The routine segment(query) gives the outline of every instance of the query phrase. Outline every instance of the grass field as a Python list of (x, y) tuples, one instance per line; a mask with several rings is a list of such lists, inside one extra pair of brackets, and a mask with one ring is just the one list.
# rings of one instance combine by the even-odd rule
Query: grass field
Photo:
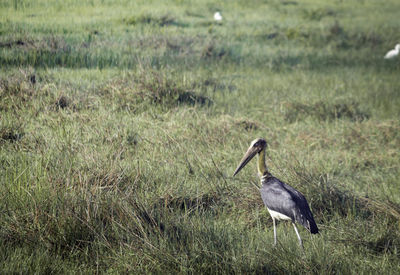
[[(400, 274), (400, 59), (384, 60), (383, 55), (400, 41), (399, 0), (329, 1), (315, 0), (157, 1), (97, 0), (77, 1), (13, 0), (0, 3), (0, 273), (45, 274), (50, 273), (170, 273), (369, 274)], [(300, 229), (306, 250), (302, 253), (291, 225), (283, 222), (278, 225), (278, 246), (274, 248), (272, 222), (259, 194), (255, 163), (251, 163), (234, 179), (232, 174), (250, 142), (259, 136), (268, 140), (267, 161), (271, 173), (304, 193), (311, 207), (321, 234), (311, 236), (304, 228)], [(217, 9), (223, 14), (223, 23), (214, 23), (212, 16)]]

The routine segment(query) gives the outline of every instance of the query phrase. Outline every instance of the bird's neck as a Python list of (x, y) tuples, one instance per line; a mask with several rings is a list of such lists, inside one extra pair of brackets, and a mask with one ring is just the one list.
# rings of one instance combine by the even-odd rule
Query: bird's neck
[(265, 176), (269, 175), (269, 174), (266, 163), (265, 158), (265, 148), (261, 151), (259, 152), (258, 157), (258, 173), (261, 179), (262, 178)]

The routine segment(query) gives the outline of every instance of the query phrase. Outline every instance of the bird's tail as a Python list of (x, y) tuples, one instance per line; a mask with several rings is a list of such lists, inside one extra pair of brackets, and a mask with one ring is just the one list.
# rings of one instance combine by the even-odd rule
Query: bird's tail
[(307, 221), (308, 225), (308, 226), (305, 227), (311, 232), (309, 233), (315, 234), (319, 233), (318, 227), (317, 226), (314, 220), (315, 219), (310, 219)]

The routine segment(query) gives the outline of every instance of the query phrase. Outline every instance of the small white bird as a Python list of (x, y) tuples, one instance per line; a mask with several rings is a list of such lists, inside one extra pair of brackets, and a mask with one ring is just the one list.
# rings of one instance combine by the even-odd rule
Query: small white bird
[(400, 44), (397, 44), (394, 49), (389, 51), (384, 57), (384, 59), (391, 59), (395, 57), (399, 54), (400, 48)]
[(214, 15), (214, 20), (218, 22), (222, 21), (222, 16), (220, 12), (216, 12)]

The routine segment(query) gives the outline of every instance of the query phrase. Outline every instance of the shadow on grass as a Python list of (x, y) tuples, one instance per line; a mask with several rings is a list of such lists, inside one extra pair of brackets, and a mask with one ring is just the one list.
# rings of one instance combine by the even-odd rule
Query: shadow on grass
[(148, 14), (141, 14), (139, 15), (126, 18), (122, 21), (128, 25), (150, 24), (162, 27), (171, 25), (173, 26), (182, 27), (186, 27), (190, 25), (180, 22), (178, 22), (172, 15), (168, 14), (163, 15), (159, 16), (156, 16)]
[(17, 126), (13, 127), (6, 127), (0, 128), (0, 146), (2, 142), (16, 142), (23, 138), (23, 137), (25, 134), (21, 128), (21, 126)]
[(140, 112), (146, 110), (151, 106), (156, 106), (162, 109), (168, 109), (182, 105), (199, 106), (209, 106), (213, 104), (213, 101), (207, 97), (197, 93), (190, 88), (194, 85), (186, 85), (177, 75), (166, 72), (160, 72), (150, 68), (142, 69), (136, 74), (121, 78), (117, 78), (102, 86), (99, 91), (99, 95), (108, 101), (116, 101), (117, 106), (122, 109), (132, 109), (133, 111)]
[(337, 119), (348, 119), (352, 121), (362, 121), (369, 118), (370, 116), (368, 113), (361, 111), (357, 102), (349, 101), (338, 102), (332, 103), (328, 103), (320, 101), (313, 104), (293, 103), (288, 103), (286, 108), (287, 110), (285, 114), (285, 120), (291, 123), (299, 120), (303, 120), (307, 117), (312, 117), (320, 121), (331, 121)]

